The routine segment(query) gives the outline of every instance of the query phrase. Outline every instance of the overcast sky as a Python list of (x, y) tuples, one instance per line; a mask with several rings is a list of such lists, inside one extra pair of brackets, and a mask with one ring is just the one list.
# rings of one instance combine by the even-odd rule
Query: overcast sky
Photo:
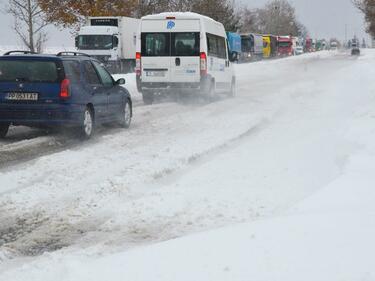
[[(365, 27), (363, 21), (363, 17), (352, 4), (350, 0), (289, 0), (295, 7), (299, 20), (306, 25), (313, 38), (329, 38), (336, 37), (344, 41), (345, 37), (345, 25), (347, 25), (347, 30), (348, 38), (353, 37), (355, 33), (360, 39), (364, 37), (368, 38), (364, 31)], [(0, 45), (11, 45), (20, 44), (19, 40), (11, 28), (13, 21), (9, 15), (1, 14), (0, 19)], [(74, 45), (74, 41), (69, 32), (63, 30), (63, 32), (51, 27), (52, 28), (48, 28), (49, 37), (48, 46), (70, 46)], [(246, 4), (250, 7), (261, 7), (269, 0), (242, 0), (242, 4)], [(5, 0), (0, 0), (1, 8), (9, 1)], [(239, 5), (239, 0), (235, 1)]]
[[(333, 37), (336, 37), (342, 40), (345, 40), (345, 25), (347, 25), (347, 37), (353, 37), (355, 33), (359, 38), (366, 37), (365, 28), (363, 16), (353, 5), (351, 0), (289, 0), (289, 2), (293, 4), (296, 9), (297, 16), (302, 23), (306, 25), (312, 37), (317, 38), (324, 38), (329, 39)], [(262, 7), (269, 0), (242, 0), (242, 3), (247, 5), (250, 7)]]

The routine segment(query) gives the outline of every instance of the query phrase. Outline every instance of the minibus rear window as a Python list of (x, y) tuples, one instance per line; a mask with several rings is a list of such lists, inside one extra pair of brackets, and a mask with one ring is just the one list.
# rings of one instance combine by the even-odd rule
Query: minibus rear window
[(198, 32), (185, 32), (183, 33), (172, 33), (171, 43), (172, 47), (172, 56), (199, 56), (200, 54), (200, 37)]
[(141, 36), (141, 50), (142, 56), (147, 57), (147, 56), (151, 57), (170, 56), (170, 33), (142, 33)]

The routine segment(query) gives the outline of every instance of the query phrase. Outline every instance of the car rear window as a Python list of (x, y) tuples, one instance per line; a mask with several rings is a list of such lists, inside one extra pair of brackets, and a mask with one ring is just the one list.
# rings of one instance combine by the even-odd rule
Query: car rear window
[(59, 69), (57, 62), (49, 61), (25, 60), (0, 60), (0, 82), (37, 82), (54, 83), (59, 81)]
[(80, 63), (77, 61), (63, 61), (63, 64), (66, 78), (67, 78), (73, 82), (79, 82), (81, 78), (81, 76)]

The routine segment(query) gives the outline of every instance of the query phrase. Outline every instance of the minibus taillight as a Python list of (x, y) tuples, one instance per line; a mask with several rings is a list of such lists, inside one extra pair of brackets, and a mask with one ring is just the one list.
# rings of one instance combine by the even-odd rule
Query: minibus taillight
[(201, 76), (207, 75), (207, 58), (206, 53), (202, 52), (200, 54), (200, 68)]
[(68, 79), (64, 79), (61, 83), (60, 92), (59, 97), (62, 99), (66, 99), (64, 100), (68, 99), (71, 95), (70, 94), (69, 86), (70, 88), (70, 80)]
[(136, 64), (135, 71), (137, 76), (141, 76), (141, 54), (142, 53), (138, 52), (136, 54)]

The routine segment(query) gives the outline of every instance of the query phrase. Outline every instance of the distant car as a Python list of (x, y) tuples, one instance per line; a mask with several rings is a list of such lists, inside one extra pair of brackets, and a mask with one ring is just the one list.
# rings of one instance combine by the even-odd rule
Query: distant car
[(303, 46), (297, 46), (295, 49), (295, 55), (302, 55), (304, 53), (304, 49)]
[(125, 83), (124, 78), (114, 81), (112, 77), (99, 61), (84, 54), (73, 52), (63, 52), (56, 55), (45, 55), (37, 54), (26, 51), (11, 51), (0, 57), (0, 138), (5, 138), (10, 125), (24, 125), (34, 127), (67, 127), (76, 129), (82, 137), (87, 138), (91, 137), (97, 124), (106, 123), (116, 123), (126, 128), (130, 126), (132, 115), (132, 102), (129, 92), (121, 85)]
[(355, 38), (351, 40), (351, 54), (352, 56), (356, 56), (360, 55), (360, 51), (359, 46), (360, 46), (359, 41)]
[(351, 53), (352, 56), (359, 56), (360, 54), (360, 49), (358, 48), (352, 48)]

